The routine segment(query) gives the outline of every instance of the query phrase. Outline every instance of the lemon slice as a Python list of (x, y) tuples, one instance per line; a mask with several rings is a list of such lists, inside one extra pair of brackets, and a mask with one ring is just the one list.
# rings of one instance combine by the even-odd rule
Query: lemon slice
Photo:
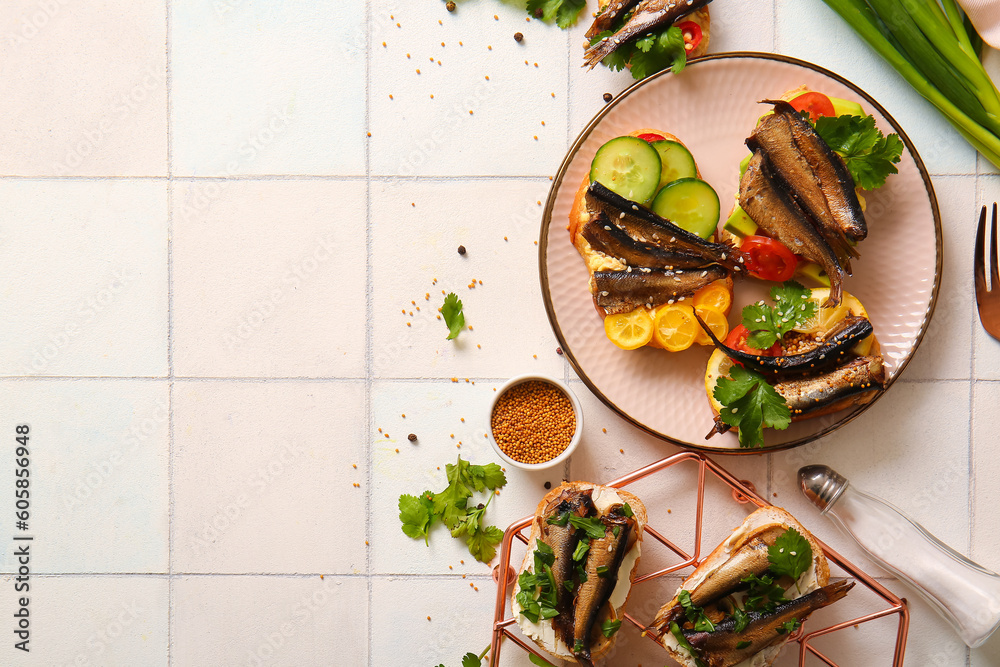
[(648, 344), (653, 336), (653, 321), (646, 309), (641, 307), (630, 312), (606, 316), (604, 320), (605, 333), (609, 340), (618, 347), (625, 350), (633, 350)]
[[(711, 307), (696, 306), (695, 311), (702, 320), (707, 324), (714, 335), (721, 340), (725, 340), (729, 333), (729, 324), (725, 315), (721, 311)], [(710, 346), (713, 345), (712, 340), (699, 324), (694, 342), (700, 345)]]
[(711, 308), (720, 312), (725, 315), (728, 315), (732, 302), (732, 296), (725, 280), (720, 280), (709, 284), (696, 292), (693, 297), (693, 303), (696, 308)]
[(658, 344), (669, 351), (676, 352), (689, 348), (694, 342), (699, 330), (700, 326), (695, 319), (691, 307), (674, 305), (658, 309), (653, 322), (653, 335)]
[(727, 377), (732, 366), (733, 362), (726, 354), (719, 350), (715, 350), (710, 357), (707, 367), (705, 377), (705, 386), (710, 404), (713, 410), (714, 414), (718, 414), (724, 406), (714, 398), (713, 394), (718, 378), (723, 377)]

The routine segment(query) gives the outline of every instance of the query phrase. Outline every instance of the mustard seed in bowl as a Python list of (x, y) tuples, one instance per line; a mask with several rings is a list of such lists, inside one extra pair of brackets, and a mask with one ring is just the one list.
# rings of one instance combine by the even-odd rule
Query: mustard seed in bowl
[(573, 403), (563, 390), (550, 382), (532, 379), (511, 386), (497, 398), (491, 416), (491, 426), (494, 439), (502, 452), (515, 461), (531, 465), (544, 463), (554, 459), (564, 452), (571, 442), (577, 429), (577, 418)]

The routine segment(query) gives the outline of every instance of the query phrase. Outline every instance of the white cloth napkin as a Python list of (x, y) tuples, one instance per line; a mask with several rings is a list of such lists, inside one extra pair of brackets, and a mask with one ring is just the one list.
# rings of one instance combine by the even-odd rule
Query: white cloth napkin
[(980, 35), (986, 43), (995, 48), (1000, 49), (1000, 0), (958, 0), (959, 5), (961, 6)]

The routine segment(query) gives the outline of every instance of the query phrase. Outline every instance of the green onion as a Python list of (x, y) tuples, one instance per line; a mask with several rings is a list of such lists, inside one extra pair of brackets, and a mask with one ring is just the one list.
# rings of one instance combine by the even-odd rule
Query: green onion
[(977, 53), (981, 40), (964, 17), (954, 0), (926, 0), (822, 0), (836, 12), (919, 93), (934, 105), (965, 138), (994, 165), (1000, 168), (1000, 94), (984, 69)]

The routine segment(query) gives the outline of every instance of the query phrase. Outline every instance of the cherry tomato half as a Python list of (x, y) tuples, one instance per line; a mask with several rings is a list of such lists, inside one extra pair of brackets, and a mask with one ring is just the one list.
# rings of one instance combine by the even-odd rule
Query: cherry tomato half
[(666, 138), (658, 134), (652, 133), (638, 134), (638, 138), (651, 143), (657, 141), (661, 141)]
[(801, 94), (790, 101), (791, 106), (798, 111), (807, 111), (814, 124), (820, 116), (835, 116), (835, 111), (832, 102), (829, 97), (821, 93), (813, 91)]
[(794, 273), (797, 262), (795, 255), (785, 246), (776, 240), (762, 236), (752, 235), (744, 238), (740, 248), (745, 256), (745, 264), (747, 269), (753, 276), (769, 281), (782, 282), (790, 279)]
[(776, 342), (769, 348), (765, 350), (761, 350), (751, 347), (746, 343), (750, 332), (741, 323), (732, 329), (726, 339), (725, 344), (729, 347), (750, 354), (765, 356), (780, 356), (783, 351), (780, 342)]
[(702, 30), (699, 24), (693, 21), (685, 21), (676, 25), (681, 31), (683, 36), (685, 52), (689, 52), (697, 48), (702, 40), (703, 36)]

